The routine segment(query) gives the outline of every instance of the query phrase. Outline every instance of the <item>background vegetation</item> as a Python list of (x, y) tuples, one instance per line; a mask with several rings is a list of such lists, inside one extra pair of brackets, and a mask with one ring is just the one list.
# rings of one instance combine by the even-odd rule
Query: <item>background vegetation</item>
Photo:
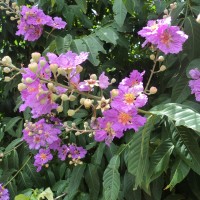
[[(200, 150), (199, 146), (200, 126), (200, 107), (191, 93), (188, 84), (189, 78), (188, 73), (189, 69), (196, 67), (200, 68), (200, 26), (195, 20), (200, 11), (200, 0), (177, 1), (177, 7), (172, 13), (173, 24), (181, 26), (184, 31), (189, 37), (182, 52), (177, 55), (167, 55), (164, 62), (167, 68), (165, 72), (156, 74), (151, 85), (158, 87), (158, 94), (149, 97), (148, 105), (145, 109), (153, 113), (144, 127), (136, 134), (132, 131), (126, 132), (124, 139), (116, 140), (108, 147), (103, 143), (97, 143), (86, 136), (75, 138), (73, 134), (70, 135), (70, 141), (75, 141), (81, 145), (85, 146), (89, 153), (81, 166), (73, 167), (64, 162), (56, 160), (47, 168), (38, 173), (33, 165), (32, 154), (25, 143), (21, 141), (23, 125), (25, 121), (30, 119), (30, 110), (27, 109), (24, 113), (19, 113), (18, 108), (21, 102), (18, 91), (16, 87), (20, 80), (15, 79), (8, 83), (0, 82), (0, 110), (1, 114), (0, 135), (0, 150), (4, 155), (0, 164), (0, 182), (4, 183), (9, 190), (12, 199), (19, 194), (26, 194), (28, 199), (34, 200), (45, 189), (50, 187), (53, 192), (56, 199), (73, 200), (116, 200), (177, 200), (186, 199), (191, 200), (200, 199)], [(42, 37), (36, 43), (25, 42), (19, 37), (15, 35), (17, 23), (11, 20), (2, 9), (0, 15), (0, 57), (7, 55), (11, 57), (16, 66), (29, 63), (32, 52), (36, 51), (45, 53), (52, 52), (59, 54), (71, 50), (79, 53), (84, 50), (89, 52), (89, 60), (85, 62), (83, 75), (86, 79), (91, 73), (99, 74), (104, 70), (112, 78), (116, 78), (117, 84), (134, 69), (141, 71), (146, 70), (144, 84), (146, 84), (153, 62), (148, 58), (151, 53), (147, 48), (141, 49), (142, 38), (138, 36), (137, 32), (146, 26), (147, 20), (162, 18), (164, 9), (168, 7), (174, 1), (164, 0), (77, 0), (45, 0), (35, 1), (17, 0), (18, 5), (30, 5), (37, 4), (46, 14), (62, 17), (68, 24), (66, 29), (61, 31), (56, 30), (49, 34), (50, 29), (46, 28)], [(66, 118), (66, 111), (61, 118), (76, 122), (77, 125), (82, 126), (82, 122), (87, 118), (89, 112), (84, 112), (77, 115), (72, 120)], [(76, 105), (65, 105), (65, 110)], [(27, 199), (22, 195), (17, 199)], [(0, 70), (2, 80), (4, 75)]]

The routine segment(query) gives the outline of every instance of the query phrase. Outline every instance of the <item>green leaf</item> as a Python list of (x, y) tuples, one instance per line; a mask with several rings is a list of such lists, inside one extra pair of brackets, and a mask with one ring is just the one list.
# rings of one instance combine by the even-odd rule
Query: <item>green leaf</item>
[(200, 174), (200, 157), (198, 156), (200, 153), (200, 149), (197, 141), (196, 140), (194, 131), (193, 131), (182, 126), (180, 127), (175, 127), (174, 123), (171, 121), (169, 121), (170, 125), (170, 130), (172, 141), (173, 145), (174, 144), (176, 152), (178, 153), (182, 160), (184, 160), (187, 164), (189, 166), (197, 173)]
[(72, 41), (71, 46), (72, 51), (75, 51), (76, 53), (87, 52), (87, 48), (82, 39), (76, 39)]
[(97, 166), (96, 166), (92, 164), (88, 164), (87, 169), (85, 175), (85, 179), (89, 189), (90, 199), (97, 200), (98, 198), (99, 193), (100, 189), (100, 184), (99, 177), (97, 169)]
[(173, 24), (177, 22), (176, 21), (182, 11), (183, 11), (184, 7), (186, 4), (181, 2), (177, 2), (177, 8), (172, 10), (171, 15)]
[(17, 181), (21, 189), (22, 188), (31, 188), (33, 186), (33, 182), (30, 178), (25, 171), (20, 171), (19, 175), (18, 176), (18, 181)]
[(22, 194), (20, 194), (16, 196), (14, 200), (30, 200), (30, 197), (28, 197)]
[(171, 171), (171, 175), (170, 182), (165, 189), (166, 189), (170, 188), (170, 192), (176, 185), (176, 184), (180, 183), (188, 174), (190, 170), (190, 166), (189, 168), (188, 166), (183, 160), (179, 159), (177, 159), (176, 161), (175, 159), (175, 163), (172, 166)]
[(193, 60), (192, 60), (189, 64), (186, 70), (187, 76), (188, 78), (192, 78), (191, 77), (189, 73), (191, 69), (195, 69), (196, 68), (200, 70), (200, 59), (198, 58)]
[(172, 97), (171, 97), (173, 102), (180, 103), (182, 103), (184, 101), (190, 96), (191, 92), (191, 91), (188, 85), (188, 79), (185, 74), (184, 72), (176, 82), (175, 85), (172, 90)]
[(95, 165), (100, 165), (102, 161), (102, 159), (104, 152), (105, 148), (105, 144), (104, 143), (100, 143), (97, 149), (92, 157), (92, 163), (97, 164)]
[(174, 147), (170, 139), (167, 139), (157, 147), (157, 148), (153, 153), (150, 158), (149, 169), (149, 176), (150, 182), (159, 177), (168, 167), (170, 156), (172, 152)]
[(44, 190), (38, 197), (38, 199), (42, 198), (42, 199), (46, 198), (48, 200), (54, 200), (53, 195), (53, 193), (50, 188), (48, 188)]
[(20, 138), (18, 138), (14, 140), (6, 147), (6, 148), (4, 153), (8, 154), (6, 153), (11, 150), (20, 143), (22, 142), (22, 139)]
[(176, 122), (176, 126), (180, 126), (182, 125), (192, 129), (196, 131), (200, 132), (200, 114), (188, 108), (187, 106), (179, 104), (173, 103), (167, 103), (169, 104), (154, 106), (156, 107), (152, 108), (150, 112), (155, 114), (157, 115), (166, 116), (171, 120), (175, 121)]
[(123, 0), (115, 0), (113, 6), (113, 11), (115, 15), (114, 18), (117, 24), (121, 27), (123, 26), (124, 22), (125, 19), (127, 14), (127, 10), (123, 2)]
[(8, 158), (9, 168), (13, 168), (18, 169), (19, 167), (19, 159), (18, 154), (15, 148), (11, 153), (11, 154)]
[(104, 50), (102, 42), (98, 39), (98, 38), (93, 35), (88, 35), (90, 36), (83, 37), (82, 39), (86, 45), (87, 49), (87, 50), (89, 53), (88, 59), (94, 66), (98, 66), (100, 62), (98, 58), (99, 52), (106, 53), (105, 48)]
[(117, 200), (120, 188), (120, 175), (118, 171), (119, 166), (120, 164), (120, 160), (119, 156), (114, 156), (110, 161), (110, 162), (104, 173), (103, 178), (103, 186), (104, 196), (105, 200)]
[(75, 0), (77, 4), (78, 5), (79, 5), (82, 11), (86, 14), (87, 10), (87, 1), (85, 0)]
[(79, 109), (73, 116), (73, 118), (83, 118), (88, 116), (88, 111), (84, 109)]
[(131, 0), (123, 0), (123, 2), (128, 12), (132, 15), (134, 15), (135, 11), (135, 1)]
[(72, 200), (78, 191), (79, 186), (85, 170), (86, 165), (84, 163), (83, 165), (76, 166), (73, 170), (69, 181), (68, 192), (67, 196), (63, 199), (65, 200)]
[(108, 43), (111, 43), (115, 45), (117, 44), (117, 40), (119, 39), (118, 35), (115, 29), (111, 27), (101, 27), (101, 28), (95, 31), (96, 35), (101, 39), (99, 40), (102, 40)]
[(133, 139), (131, 141), (130, 146), (128, 150), (128, 154), (127, 165), (128, 171), (135, 176), (135, 188), (142, 185), (142, 184), (145, 180), (144, 181), (144, 176), (147, 172), (148, 167), (149, 163), (148, 157), (149, 155), (149, 144), (150, 134), (153, 129), (154, 129), (154, 125), (159, 121), (159, 117), (155, 116), (150, 116), (148, 119), (147, 123), (136, 133), (133, 135)]
[(199, 31), (200, 33), (200, 27), (199, 25), (192, 16), (188, 16), (185, 20), (184, 27), (184, 31), (189, 37), (185, 43), (184, 46), (185, 46), (185, 50), (188, 55), (189, 60), (200, 57), (200, 53), (199, 49), (200, 43), (200, 36)]
[(17, 122), (21, 119), (23, 118), (19, 117), (13, 117), (15, 118), (10, 119), (8, 123), (6, 124), (5, 131), (7, 131), (13, 128)]
[(67, 34), (64, 38), (59, 36), (57, 36), (55, 40), (56, 42), (56, 50), (58, 54), (65, 53), (69, 50), (70, 50), (70, 46), (72, 42), (72, 36), (69, 34)]

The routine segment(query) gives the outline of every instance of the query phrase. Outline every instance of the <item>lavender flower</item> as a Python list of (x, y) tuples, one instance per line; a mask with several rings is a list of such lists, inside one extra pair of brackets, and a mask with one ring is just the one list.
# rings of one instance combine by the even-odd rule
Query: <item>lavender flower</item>
[(2, 184), (0, 184), (0, 200), (9, 200), (10, 199), (8, 190), (4, 188)]

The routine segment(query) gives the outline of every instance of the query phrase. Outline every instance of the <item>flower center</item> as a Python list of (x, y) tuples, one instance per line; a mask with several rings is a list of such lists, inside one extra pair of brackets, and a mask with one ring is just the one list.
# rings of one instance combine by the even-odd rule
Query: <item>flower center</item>
[(133, 104), (134, 100), (135, 102), (135, 98), (134, 94), (130, 93), (128, 93), (124, 95), (124, 97), (125, 103), (129, 104)]
[(106, 129), (105, 127), (106, 132), (110, 135), (115, 135), (115, 131), (113, 130), (111, 126), (112, 126), (112, 123), (108, 122), (106, 125)]
[(151, 30), (153, 31), (157, 29), (158, 27), (158, 26), (155, 22), (155, 24), (151, 26)]
[(43, 152), (40, 156), (40, 157), (42, 160), (46, 160), (47, 159), (47, 155), (44, 153)]
[(126, 125), (124, 124), (129, 124), (132, 118), (131, 117), (129, 114), (122, 112), (121, 112), (118, 117), (118, 121), (123, 124)]
[(161, 37), (161, 42), (166, 45), (170, 45), (169, 44), (172, 40), (171, 34), (167, 31), (166, 31), (161, 35), (160, 39)]

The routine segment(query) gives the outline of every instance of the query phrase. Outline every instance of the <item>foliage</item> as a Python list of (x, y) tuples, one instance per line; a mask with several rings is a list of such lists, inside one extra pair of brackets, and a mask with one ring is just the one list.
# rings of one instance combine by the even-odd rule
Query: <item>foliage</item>
[[(195, 20), (200, 11), (200, 4), (198, 0), (178, 0), (177, 8), (172, 11), (173, 24), (179, 25), (189, 37), (184, 46), (183, 51), (176, 55), (172, 54), (166, 55), (163, 64), (167, 67), (166, 71), (154, 75), (151, 85), (158, 87), (158, 92), (154, 95), (149, 96), (148, 104), (145, 108), (148, 121), (137, 133), (128, 130), (123, 138), (114, 140), (109, 147), (102, 143), (98, 143), (88, 136), (75, 137), (71, 132), (69, 136), (69, 141), (78, 143), (86, 148), (90, 154), (84, 159), (84, 164), (75, 167), (59, 160), (55, 160), (38, 174), (33, 164), (33, 157), (34, 151), (28, 149), (27, 144), (22, 141), (22, 131), (25, 120), (30, 120), (30, 110), (26, 109), (23, 113), (17, 111), (21, 102), (17, 86), (21, 78), (19, 77), (8, 83), (0, 81), (0, 113), (0, 150), (3, 154), (0, 167), (0, 180), (10, 192), (11, 199), (34, 200), (41, 198), (54, 199), (75, 200), (123, 200), (144, 200), (199, 199), (200, 167), (199, 155), (200, 151), (199, 143), (200, 129), (200, 109), (199, 104), (191, 94), (188, 86), (189, 76), (189, 69), (200, 68), (199, 52), (200, 36), (200, 26)], [(59, 16), (66, 20), (67, 28), (63, 30), (54, 30), (51, 34), (49, 28), (45, 28), (45, 32), (37, 42), (27, 42), (15, 35), (17, 23), (12, 21), (3, 9), (0, 13), (0, 42), (1, 48), (0, 57), (7, 55), (11, 57), (16, 66), (27, 65), (33, 51), (43, 52), (44, 56), (48, 51), (60, 54), (70, 50), (79, 53), (83, 51), (89, 52), (89, 59), (84, 64), (84, 71), (82, 76), (86, 78), (93, 73), (100, 75), (102, 71), (106, 71), (110, 78), (116, 78), (116, 85), (135, 68), (141, 72), (145, 70), (144, 86), (147, 82), (153, 63), (149, 58), (151, 52), (148, 48), (142, 49), (141, 44), (144, 40), (138, 36), (137, 32), (145, 26), (148, 20), (162, 18), (164, 9), (169, 7), (173, 1), (167, 0), (102, 0), (96, 1), (78, 0), (74, 1), (68, 0), (41, 0), (37, 1), (17, 0), (18, 5), (31, 5), (36, 4), (48, 14), (52, 16)], [(78, 127), (83, 127), (83, 122), (90, 115), (89, 111), (81, 110), (69, 119), (66, 114), (67, 109), (77, 106), (77, 101), (64, 105), (65, 112), (61, 115), (71, 125), (74, 121)], [(5, 75), (0, 69), (2, 80)]]

